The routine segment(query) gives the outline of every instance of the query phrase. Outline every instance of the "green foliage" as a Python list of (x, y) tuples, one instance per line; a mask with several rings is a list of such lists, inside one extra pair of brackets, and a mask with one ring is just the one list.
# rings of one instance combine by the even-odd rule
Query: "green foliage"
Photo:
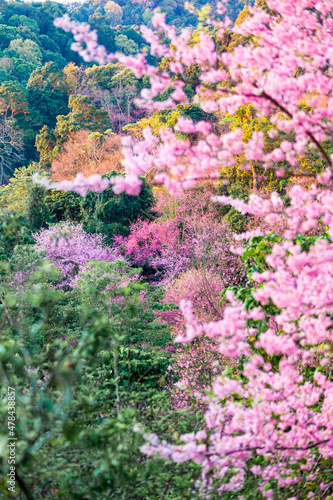
[[(281, 237), (273, 232), (264, 236), (257, 236), (250, 238), (243, 251), (242, 258), (250, 276), (254, 272), (262, 272), (270, 269), (266, 262), (266, 256), (270, 254), (274, 243), (277, 242), (281, 242)], [(319, 235), (312, 236), (301, 234), (294, 236), (294, 243), (300, 245), (301, 252), (308, 252), (311, 245), (312, 245), (319, 239), (324, 239), (331, 242), (328, 232), (325, 232)]]
[(106, 112), (103, 108), (98, 108), (87, 96), (79, 95), (71, 95), (69, 99), (68, 106), (70, 109), (70, 113), (65, 116), (59, 115), (57, 117), (57, 122), (55, 132), (58, 137), (67, 138), (79, 129), (85, 129), (93, 131), (104, 131), (108, 128), (109, 124), (108, 116)]
[[(154, 135), (159, 136), (159, 129), (169, 127), (173, 128), (176, 124), (178, 118), (182, 116), (191, 119), (195, 122), (203, 120), (209, 121), (213, 123), (217, 121), (216, 117), (212, 114), (204, 112), (198, 105), (192, 104), (184, 105), (178, 104), (175, 110), (165, 109), (156, 111), (151, 117), (142, 119), (133, 124), (126, 125), (123, 129), (124, 131), (128, 132), (135, 137), (142, 140), (143, 138), (142, 132), (146, 127), (150, 127)], [(166, 93), (164, 97), (168, 98), (168, 93)]]
[[(229, 223), (232, 230), (237, 233), (245, 232), (248, 220), (248, 216), (240, 213), (235, 208), (228, 205), (219, 208), (220, 213), (225, 216)], [(227, 185), (222, 185), (220, 189), (220, 193), (234, 198), (245, 199), (243, 200), (248, 201), (249, 191), (248, 187), (241, 183), (231, 183)]]
[[(135, 278), (139, 271), (128, 267), (124, 261), (93, 263), (79, 275), (78, 286), (68, 292), (55, 288), (60, 273), (31, 248), (20, 247), (16, 249), (10, 262), (1, 266), (0, 325), (3, 333), (0, 346), (1, 382), (0, 415), (0, 442), (7, 437), (7, 387), (14, 387), (16, 394), (16, 476), (19, 480), (17, 498), (58, 498), (62, 500), (77, 498), (125, 499), (160, 498), (168, 500), (194, 498), (190, 486), (200, 473), (195, 466), (167, 465), (158, 459), (146, 459), (138, 449), (143, 444), (142, 429), (159, 430), (161, 437), (170, 438), (175, 422), (179, 431), (186, 431), (201, 423), (201, 413), (195, 412), (184, 420), (185, 412), (169, 412), (168, 394), (164, 389), (170, 357), (163, 348), (170, 340), (168, 327), (154, 320), (154, 309), (163, 296), (157, 289), (145, 299), (145, 286), (137, 282)], [(7, 460), (0, 461), (0, 491), (6, 492)], [(7, 447), (0, 447), (1, 457), (7, 457)]]
[(53, 127), (55, 125), (57, 116), (67, 112), (68, 98), (68, 90), (63, 73), (61, 72), (56, 64), (52, 62), (49, 62), (41, 68), (37, 68), (31, 75), (27, 84), (28, 100), (30, 109), (33, 116), (34, 126), (39, 128), (44, 125)]
[(80, 222), (82, 218), (81, 202), (81, 198), (77, 193), (59, 191), (53, 190), (48, 190), (45, 194), (45, 202), (47, 210), (50, 223), (55, 223), (63, 221), (70, 220), (74, 222)]
[[(20, 39), (25, 42), (36, 44), (43, 59), (42, 63), (45, 63), (45, 51), (51, 51), (56, 58), (57, 53), (62, 57), (65, 63), (71, 60), (79, 63), (79, 58), (75, 53), (71, 54), (69, 47), (72, 40), (72, 35), (63, 32), (59, 29), (54, 27), (53, 22), (54, 18), (62, 15), (67, 11), (64, 7), (53, 2), (43, 3), (24, 4), (15, 1), (10, 3), (4, 3), (1, 7), (1, 19), (0, 32), (1, 36), (0, 49), (5, 51), (13, 40)], [(19, 77), (18, 81), (23, 81)]]
[(38, 24), (34, 19), (28, 19), (30, 18), (24, 15), (18, 15), (16, 14), (9, 18), (8, 23), (9, 25), (19, 27), (25, 26), (31, 31), (38, 35), (40, 31)]
[[(31, 74), (36, 68), (36, 64), (30, 62), (23, 59), (18, 59), (15, 54), (9, 59), (10, 65), (6, 72), (6, 76), (8, 80), (18, 82), (23, 85), (25, 85), (29, 79)], [(2, 61), (6, 60), (8, 58), (4, 58)]]
[(0, 213), (0, 260), (3, 261), (8, 260), (12, 254), (16, 245), (20, 244), (33, 243), (30, 233), (31, 233), (26, 220), (23, 216), (3, 209)]
[(127, 55), (131, 54), (133, 55), (137, 53), (139, 49), (137, 44), (132, 40), (127, 37), (126, 35), (122, 34), (116, 36), (115, 39), (116, 46), (118, 51), (122, 52)]
[(4, 55), (8, 57), (16, 57), (20, 59), (24, 60), (30, 63), (35, 67), (41, 64), (42, 60), (42, 52), (39, 47), (37, 43), (32, 40), (28, 39), (23, 41), (20, 37), (11, 41), (8, 48), (4, 51)]
[(34, 164), (32, 164), (28, 167), (21, 167), (20, 169), (16, 169), (6, 185), (0, 187), (0, 206), (10, 211), (14, 211), (18, 214), (24, 214), (26, 211), (30, 190), (33, 186), (32, 175), (36, 169)]
[(0, 89), (0, 95), (1, 111), (5, 113), (8, 116), (18, 116), (26, 114), (29, 111), (28, 106), (27, 96), (25, 90), (21, 85), (14, 81), (10, 81), (1, 84)]
[(36, 231), (47, 225), (48, 215), (47, 208), (45, 204), (45, 189), (41, 186), (37, 185), (33, 185), (30, 189), (29, 196), (27, 202), (27, 206), (26, 210), (27, 218), (29, 226), (32, 231)]
[[(81, 207), (82, 205), (82, 220), (84, 229), (88, 232), (98, 232), (106, 235), (108, 242), (111, 242), (115, 234), (125, 235), (129, 235), (129, 225), (140, 217), (143, 219), (152, 219), (154, 215), (152, 208), (154, 202), (154, 198), (150, 187), (144, 180), (141, 192), (139, 196), (133, 196), (123, 193), (119, 195), (115, 195), (111, 188), (101, 193), (88, 193), (86, 197), (82, 198)], [(107, 175), (115, 174), (114, 171)]]
[(0, 27), (0, 49), (3, 50), (8, 47), (11, 41), (20, 37), (20, 35), (19, 30), (13, 27), (8, 26), (1, 24)]
[(62, 141), (57, 141), (57, 139), (54, 130), (50, 129), (45, 125), (44, 125), (36, 136), (36, 148), (40, 156), (39, 161), (39, 166), (43, 169), (49, 168), (54, 158), (60, 153), (61, 149)]
[[(175, 25), (178, 29), (189, 26), (196, 26), (197, 22), (197, 17), (184, 8), (184, 2), (181, 0), (162, 0), (151, 2), (129, 2), (126, 0), (118, 0), (117, 3), (121, 8), (122, 12), (122, 23), (128, 26), (134, 25), (139, 26), (143, 24), (150, 26), (153, 8), (159, 8), (161, 12), (166, 13), (166, 19), (169, 24)], [(112, 2), (102, 1), (96, 1), (92, 2), (86, 1), (84, 3), (77, 5), (71, 10), (76, 19), (90, 23), (94, 20), (94, 28), (97, 28), (100, 35), (100, 27), (106, 24), (108, 17), (108, 4)], [(228, 0), (228, 14), (232, 19), (236, 19), (238, 14), (247, 2), (243, 2), (238, 0)], [(198, 10), (207, 4), (204, 0), (197, 0), (192, 3)], [(117, 17), (114, 25), (121, 24)]]
[[(108, 243), (112, 242), (115, 235), (129, 235), (129, 225), (139, 219), (154, 219), (155, 213), (152, 209), (155, 200), (150, 186), (144, 180), (142, 190), (139, 196), (131, 196), (124, 193), (116, 196), (111, 187), (102, 193), (90, 193), (84, 198), (75, 193), (52, 190), (48, 190), (33, 183), (31, 176), (34, 170), (34, 165), (29, 168), (16, 170), (15, 175), (7, 186), (0, 189), (0, 203), (4, 208), (5, 215), (11, 210), (18, 212), (30, 231), (36, 231), (49, 225), (67, 220), (75, 222), (82, 222), (85, 230), (91, 233), (101, 233), (105, 235)], [(110, 172), (109, 177), (117, 172)]]
[(252, 237), (249, 241), (245, 247), (242, 255), (242, 259), (245, 265), (248, 270), (250, 275), (255, 271), (260, 272), (267, 270), (266, 256), (270, 254), (274, 243), (281, 241), (281, 237), (274, 233), (264, 236), (260, 236)]
[(87, 77), (87, 83), (92, 87), (97, 89), (98, 88), (104, 90), (110, 90), (111, 86), (111, 81), (112, 77), (116, 74), (119, 68), (119, 64), (107, 63), (109, 64), (101, 66), (95, 65), (91, 67), (87, 68), (85, 72)]

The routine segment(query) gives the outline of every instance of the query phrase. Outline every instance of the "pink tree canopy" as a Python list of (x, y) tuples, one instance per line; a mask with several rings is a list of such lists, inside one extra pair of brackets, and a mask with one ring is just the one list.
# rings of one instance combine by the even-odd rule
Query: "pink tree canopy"
[(73, 279), (87, 262), (96, 260), (113, 262), (117, 257), (117, 253), (103, 243), (104, 236), (100, 234), (89, 234), (84, 231), (81, 224), (76, 224), (65, 222), (56, 225), (48, 229), (42, 229), (40, 232), (33, 235), (36, 243), (37, 250), (46, 250), (46, 258), (51, 259), (56, 266), (61, 270), (64, 279), (61, 283), (61, 287), (73, 285)]

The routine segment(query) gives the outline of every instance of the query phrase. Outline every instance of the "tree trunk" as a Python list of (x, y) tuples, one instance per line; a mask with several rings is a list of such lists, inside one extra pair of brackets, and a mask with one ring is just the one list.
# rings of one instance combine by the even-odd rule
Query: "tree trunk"
[(251, 165), (253, 180), (253, 193), (256, 194), (257, 192), (257, 175), (254, 164), (251, 161)]
[(118, 414), (121, 408), (120, 402), (119, 387), (119, 379), (118, 360), (118, 356), (115, 352), (113, 353), (114, 359), (114, 378), (116, 389), (116, 398), (117, 414)]

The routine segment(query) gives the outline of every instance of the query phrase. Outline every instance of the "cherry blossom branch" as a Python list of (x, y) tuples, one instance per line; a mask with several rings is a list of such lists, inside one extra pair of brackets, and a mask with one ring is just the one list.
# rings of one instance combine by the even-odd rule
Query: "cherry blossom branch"
[[(307, 131), (305, 131), (306, 134), (315, 145), (323, 158), (325, 159), (332, 173), (333, 173), (333, 165), (332, 161), (322, 146), (315, 138), (311, 132)], [(273, 104), (290, 118), (293, 118), (293, 116), (286, 108), (273, 98), (264, 92), (258, 97), (262, 97), (268, 100), (273, 103)]]
[[(297, 451), (306, 451), (317, 447), (330, 441), (328, 440), (330, 439), (326, 439), (316, 443), (312, 443), (312, 444), (305, 447), (288, 447), (278, 446), (273, 449), (275, 450), (269, 450), (268, 451), (266, 447), (249, 447), (236, 450), (230, 450), (225, 452), (224, 455), (229, 455), (237, 453), (249, 452), (256, 451), (260, 450), (261, 451), (273, 452), (281, 450), (282, 451), (288, 450)], [(213, 456), (217, 453), (216, 452), (212, 452), (205, 455), (208, 456)]]

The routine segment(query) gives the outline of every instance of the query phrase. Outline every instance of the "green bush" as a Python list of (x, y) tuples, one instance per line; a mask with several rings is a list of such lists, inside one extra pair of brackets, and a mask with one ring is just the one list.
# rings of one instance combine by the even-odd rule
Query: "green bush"
[[(140, 283), (137, 279), (140, 270), (131, 268), (122, 260), (114, 262), (91, 262), (79, 274), (77, 287), (66, 291), (58, 289), (59, 271), (31, 246), (16, 246), (9, 262), (1, 264), (0, 303), (0, 326), (2, 333), (0, 348), (0, 444), (8, 438), (7, 415), (7, 386), (14, 387), (16, 392), (16, 411), (15, 416), (17, 499), (57, 498), (62, 500), (108, 498), (125, 499), (161, 498), (172, 500), (198, 498), (193, 492), (193, 483), (200, 472), (194, 465), (166, 464), (157, 458), (146, 458), (139, 450), (144, 441), (143, 430), (158, 432), (161, 437), (170, 439), (177, 424), (177, 430), (189, 431), (200, 424), (202, 417), (200, 412), (171, 411), (168, 393), (166, 389), (170, 356), (165, 347), (172, 341), (168, 325), (155, 322), (155, 308), (163, 309), (161, 289)], [(7, 496), (7, 447), (0, 447), (0, 492)]]
[[(75, 222), (82, 222), (84, 230), (91, 233), (100, 233), (105, 235), (107, 244), (111, 244), (115, 235), (128, 235), (130, 224), (134, 222), (139, 218), (144, 219), (153, 219), (155, 214), (152, 208), (155, 200), (150, 186), (144, 180), (142, 190), (139, 196), (132, 196), (125, 193), (118, 195), (114, 193), (111, 187), (101, 193), (90, 192), (83, 199), (79, 194), (68, 192), (51, 191), (39, 186), (32, 187), (27, 208), (27, 219), (32, 230), (37, 230), (48, 225), (68, 220)], [(108, 177), (117, 173), (110, 172)]]
[(0, 261), (8, 260), (11, 256), (16, 245), (33, 243), (33, 239), (31, 237), (31, 233), (26, 218), (22, 216), (6, 210), (2, 210), (0, 213)]

